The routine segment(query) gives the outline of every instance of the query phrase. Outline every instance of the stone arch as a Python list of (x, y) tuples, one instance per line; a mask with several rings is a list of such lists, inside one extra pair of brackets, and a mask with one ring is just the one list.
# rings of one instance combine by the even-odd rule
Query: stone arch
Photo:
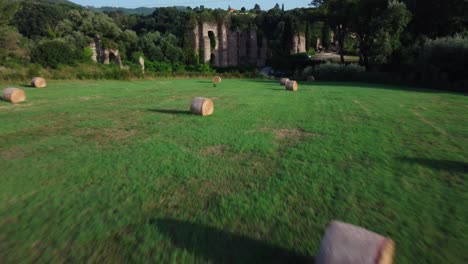
[(122, 68), (123, 67), (121, 58), (118, 50), (114, 50), (110, 49), (109, 50), (105, 50), (105, 59), (104, 64), (107, 64), (114, 63), (120, 67)]
[(213, 31), (209, 30), (208, 32), (208, 36), (210, 40), (210, 48), (211, 50), (215, 50), (217, 46), (217, 42), (215, 33)]
[(204, 50), (204, 62), (209, 62), (211, 58), (212, 53), (216, 54), (218, 47), (218, 26), (217, 24), (205, 23), (201, 23), (200, 26), (201, 37), (203, 50)]
[(216, 66), (216, 55), (213, 53), (211, 53), (210, 58), (210, 63), (212, 66)]
[(112, 52), (110, 52), (109, 55), (109, 62), (112, 62), (118, 65), (119, 63), (118, 64), (118, 59), (116, 55)]

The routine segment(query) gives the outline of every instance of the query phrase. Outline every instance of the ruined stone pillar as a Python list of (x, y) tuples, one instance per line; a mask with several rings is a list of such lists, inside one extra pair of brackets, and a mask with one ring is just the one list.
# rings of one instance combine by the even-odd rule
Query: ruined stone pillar
[(247, 34), (244, 32), (240, 32), (238, 36), (238, 41), (239, 53), (238, 55), (240, 65), (241, 63), (245, 63), (245, 61), (247, 54)]
[(268, 42), (266, 38), (264, 37), (262, 40), (262, 45), (259, 50), (259, 56), (257, 60), (257, 67), (264, 67), (266, 64), (266, 60), (268, 56)]
[(291, 54), (301, 53), (302, 52), (306, 52), (306, 41), (305, 36), (303, 33), (299, 33), (299, 34), (293, 36)]
[(145, 63), (144, 58), (140, 56), (139, 59), (139, 63), (143, 74), (145, 74)]
[(238, 66), (239, 62), (238, 54), (239, 50), (239, 41), (238, 32), (236, 31), (230, 31), (228, 37), (228, 66)]
[(258, 51), (257, 32), (253, 29), (252, 28), (249, 32), (249, 41), (248, 45), (250, 46), (249, 51), (249, 55), (248, 53), (250, 60), (249, 58), (250, 63), (255, 64), (258, 57)]
[(185, 38), (189, 41), (194, 53), (195, 54), (199, 54), (200, 47), (199, 42), (199, 28), (198, 24), (192, 28), (188, 28), (185, 33)]
[(268, 40), (264, 37), (262, 40), (262, 46), (260, 52), (260, 58), (263, 59), (267, 59), (268, 53)]
[(103, 55), (104, 55), (103, 64), (108, 65), (110, 63), (109, 58), (109, 52), (108, 50), (104, 50)]
[(219, 65), (220, 67), (224, 67), (228, 66), (228, 41), (227, 32), (225, 24), (219, 24), (218, 27), (218, 40), (219, 44), (218, 47), (219, 61)]
[(211, 57), (211, 52), (212, 54), (211, 48), (211, 44), (209, 36), (204, 36), (203, 39), (203, 43), (204, 59), (204, 63), (206, 63), (210, 61)]
[(301, 33), (298, 36), (298, 50), (297, 52), (299, 53), (306, 52), (306, 39), (305, 34)]
[(92, 54), (91, 58), (94, 62), (98, 62), (98, 57), (96, 47), (96, 43), (94, 42), (93, 41), (90, 45), (90, 49), (92, 50)]

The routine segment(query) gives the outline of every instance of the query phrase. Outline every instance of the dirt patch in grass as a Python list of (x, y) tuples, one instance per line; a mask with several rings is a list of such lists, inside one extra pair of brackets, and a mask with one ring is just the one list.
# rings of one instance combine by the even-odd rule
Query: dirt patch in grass
[(302, 129), (276, 129), (278, 130), (274, 130), (276, 138), (280, 140), (289, 139), (293, 138), (296, 139), (303, 139), (307, 137), (312, 136), (312, 134), (307, 132)]
[(99, 143), (104, 143), (123, 140), (133, 136), (137, 134), (137, 131), (133, 129), (128, 130), (122, 129), (118, 129), (106, 128), (97, 130), (95, 129), (84, 128), (82, 129), (77, 129), (72, 135), (76, 136), (94, 140)]
[(0, 227), (3, 227), (7, 225), (17, 223), (18, 221), (18, 217), (16, 216), (13, 216), (0, 220)]
[(171, 96), (166, 99), (166, 101), (172, 101), (181, 100), (185, 100), (190, 101), (191, 98), (187, 96), (175, 95), (176, 96)]
[(13, 110), (17, 111), (15, 110), (20, 110), (24, 108), (29, 107), (33, 105), (32, 103), (28, 103), (22, 102), (24, 103), (15, 104), (3, 105), (5, 106), (0, 106), (0, 110), (3, 109), (9, 109)]
[(212, 145), (214, 146), (209, 146), (201, 150), (200, 153), (203, 155), (209, 156), (212, 155), (219, 155), (223, 154), (226, 150), (227, 146), (225, 145)]
[(9, 160), (20, 159), (25, 157), (26, 155), (23, 150), (19, 147), (11, 147), (3, 151), (2, 149), (0, 152), (0, 156), (2, 159)]
[(273, 132), (277, 140), (303, 140), (309, 137), (315, 137), (320, 136), (320, 134), (308, 132), (301, 128), (285, 129), (266, 128), (262, 128), (261, 131), (264, 131)]
[(98, 99), (103, 97), (100, 96), (81, 96), (77, 98), (81, 101), (87, 101), (93, 99)]
[(231, 193), (236, 189), (239, 184), (235, 181), (230, 179), (218, 179), (214, 180), (202, 180), (200, 183), (200, 188), (198, 189), (197, 196), (204, 197), (213, 196), (213, 194), (223, 195), (227, 195)]

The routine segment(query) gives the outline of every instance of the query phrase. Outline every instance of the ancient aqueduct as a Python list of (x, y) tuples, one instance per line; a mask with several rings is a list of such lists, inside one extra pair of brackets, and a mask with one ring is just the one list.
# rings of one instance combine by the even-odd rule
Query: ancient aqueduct
[[(264, 37), (258, 46), (257, 32), (253, 29), (246, 32), (235, 31), (227, 29), (225, 24), (221, 23), (199, 23), (187, 33), (193, 44), (193, 48), (197, 54), (202, 54), (205, 63), (211, 62), (212, 65), (218, 67), (228, 67), (237, 66), (241, 64), (252, 64), (261, 67), (265, 65), (266, 59), (270, 56), (269, 52), (267, 39)], [(291, 54), (306, 52), (306, 42), (304, 34), (300, 35), (295, 35), (293, 39)], [(213, 49), (210, 40), (210, 35), (216, 39), (216, 44)]]
[[(214, 66), (219, 67), (235, 67), (244, 64), (255, 65), (259, 67), (265, 66), (266, 59), (270, 57), (267, 38), (263, 38), (259, 43), (257, 37), (257, 32), (253, 29), (245, 32), (229, 30), (224, 23), (199, 23), (194, 27), (187, 31), (187, 36), (193, 44), (194, 51), (202, 56), (204, 63), (210, 63)], [(113, 62), (123, 68), (122, 62), (117, 49), (106, 49), (102, 47), (101, 39), (97, 36), (90, 45), (93, 52), (92, 59), (97, 62), (105, 64)], [(306, 42), (304, 34), (293, 36), (291, 54), (306, 52)], [(215, 38), (215, 44), (213, 49), (210, 38)], [(144, 69), (144, 61), (140, 63)]]

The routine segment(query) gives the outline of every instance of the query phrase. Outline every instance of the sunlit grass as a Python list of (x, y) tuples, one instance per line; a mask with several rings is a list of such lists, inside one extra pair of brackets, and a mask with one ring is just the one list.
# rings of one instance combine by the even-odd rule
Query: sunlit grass
[[(0, 101), (0, 263), (36, 262), (46, 263), (55, 262), (185, 262), (276, 262), (309, 261), (316, 253), (326, 225), (332, 218), (352, 223), (393, 238), (397, 246), (397, 263), (461, 263), (467, 259), (468, 212), (466, 205), (468, 191), (466, 186), (468, 155), (467, 99), (465, 95), (378, 85), (342, 83), (323, 83), (301, 84), (298, 92), (286, 92), (274, 81), (246, 80), (225, 80), (215, 88), (208, 80), (169, 80), (118, 82), (51, 82), (46, 89), (25, 88), (29, 101), (16, 105)], [(188, 111), (191, 99), (197, 95), (214, 99), (215, 113), (208, 117), (192, 116)]]

